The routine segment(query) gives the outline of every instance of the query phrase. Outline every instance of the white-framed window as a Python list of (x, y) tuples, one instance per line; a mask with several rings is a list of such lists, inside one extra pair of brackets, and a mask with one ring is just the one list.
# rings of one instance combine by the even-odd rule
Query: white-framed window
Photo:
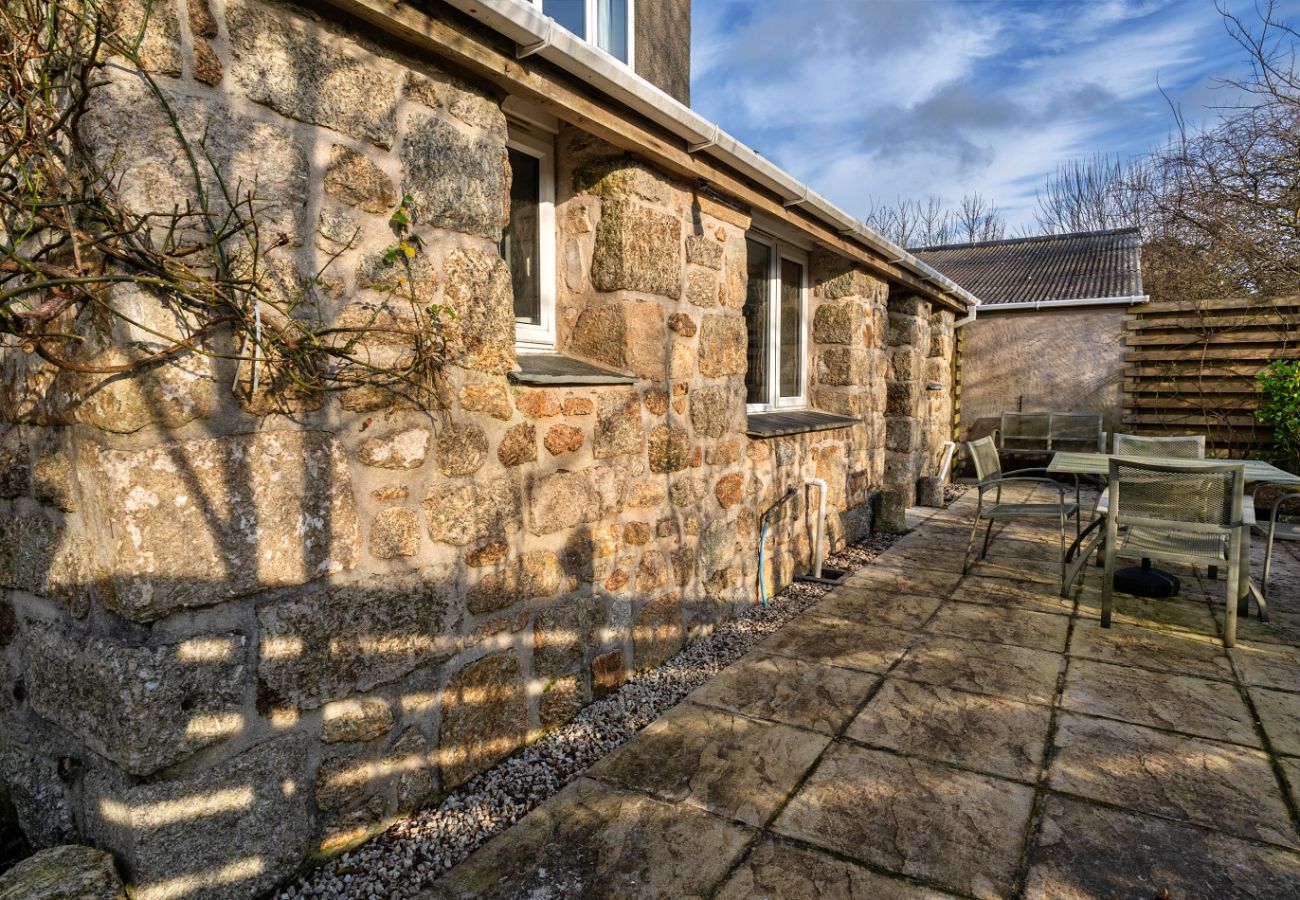
[(562, 27), (631, 67), (634, 59), (635, 11), (635, 0), (527, 0)]
[(748, 337), (748, 366), (746, 376), (747, 410), (753, 412), (807, 406), (807, 329), (808, 258), (804, 251), (763, 233), (751, 231), (746, 237), (747, 289), (744, 308)]
[(512, 176), (510, 195), (510, 218), (501, 238), (500, 251), (511, 272), (516, 326), (516, 340), (521, 346), (552, 349), (555, 344), (555, 288), (554, 147), (551, 138), (512, 127), (507, 144), (508, 157)]

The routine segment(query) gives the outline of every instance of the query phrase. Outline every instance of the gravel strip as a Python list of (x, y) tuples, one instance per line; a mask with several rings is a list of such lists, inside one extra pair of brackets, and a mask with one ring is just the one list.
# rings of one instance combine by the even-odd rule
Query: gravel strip
[[(496, 834), (504, 830), (681, 700), (685, 696), (819, 600), (829, 588), (797, 581), (764, 606), (754, 606), (690, 645), (660, 667), (636, 677), (611, 696), (584, 708), (572, 721), (454, 790), (439, 804), (397, 824), (383, 834), (315, 870), (275, 895), (278, 900), (307, 897), (382, 900), (414, 897)], [(898, 537), (875, 534), (827, 558), (826, 565), (851, 572), (872, 561)]]

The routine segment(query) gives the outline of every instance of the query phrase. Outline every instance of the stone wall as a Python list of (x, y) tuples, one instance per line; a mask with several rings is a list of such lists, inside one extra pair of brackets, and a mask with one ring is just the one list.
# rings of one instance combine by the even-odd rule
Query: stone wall
[(1123, 359), (1126, 310), (1122, 307), (1085, 307), (1048, 310), (996, 313), (981, 312), (976, 321), (964, 327), (962, 367), (963, 377), (962, 414), (963, 440), (987, 435), (997, 426), (1003, 411), (1036, 411), (1099, 412), (1104, 414), (1106, 431), (1114, 431), (1122, 416)]
[[(337, 852), (463, 782), (755, 601), (759, 514), (791, 486), (800, 491), (771, 529), (767, 587), (777, 591), (810, 562), (809, 476), (829, 482), (829, 541), (836, 547), (868, 530), (880, 488), (906, 492), (930, 453), (942, 408), (925, 400), (923, 379), (951, 355), (951, 321), (825, 252), (812, 254), (810, 393), (814, 406), (860, 419), (853, 427), (758, 441), (745, 437), (744, 235), (751, 218), (570, 127), (556, 137), (559, 350), (633, 374), (630, 386), (527, 388), (509, 380), (516, 362), (510, 276), (496, 249), (507, 207), (506, 128), (499, 94), (428, 59), (411, 60), (303, 7), (246, 0), (155, 2), (146, 59), (185, 124), (207, 130), (208, 152), (231, 180), (258, 184), (266, 223), (288, 239), (268, 260), (284, 289), (310, 289), (313, 315), (343, 323), (374, 315), (395, 272), (382, 264), (391, 207), (409, 193), (422, 246), (413, 285), (423, 301), (450, 305), (449, 357), (439, 401), (427, 409), (373, 387), (313, 398), (249, 395), (246, 374), (215, 358), (193, 355), (127, 378), (56, 373), (9, 349), (0, 360), (0, 505), (0, 771), (29, 836), (37, 846), (82, 839), (112, 851), (140, 898), (257, 896), (292, 874), (307, 857)], [(109, 159), (124, 159), (122, 191), (155, 209), (186, 199), (177, 148), (138, 77), (114, 68), (93, 100), (85, 137)], [(120, 322), (88, 332), (91, 352), (114, 359), (158, 346), (150, 331)], [(150, 298), (124, 292), (119, 308), (147, 317)], [(377, 344), (376, 359), (401, 349)]]

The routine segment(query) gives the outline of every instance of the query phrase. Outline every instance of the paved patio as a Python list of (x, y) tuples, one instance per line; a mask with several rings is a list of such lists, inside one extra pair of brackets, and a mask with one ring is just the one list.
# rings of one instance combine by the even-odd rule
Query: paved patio
[(1300, 896), (1300, 556), (1286, 544), (1276, 559), (1271, 624), (1242, 621), (1237, 649), (1221, 648), (1222, 586), (1185, 570), (1179, 599), (1149, 602), (1118, 594), (1115, 625), (1099, 628), (1099, 571), (1093, 567), (1069, 600), (1057, 597), (1056, 539), (1048, 527), (1014, 526), (994, 539), (989, 557), (964, 578), (959, 571), (975, 500), (972, 493), (929, 519), (844, 585), (447, 875), (429, 897), (854, 898), (1028, 897), (1033, 898), (1279, 898)]

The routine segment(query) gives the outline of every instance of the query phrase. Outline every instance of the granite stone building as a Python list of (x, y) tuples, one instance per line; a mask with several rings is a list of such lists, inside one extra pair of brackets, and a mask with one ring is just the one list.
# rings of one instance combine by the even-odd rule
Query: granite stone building
[[(267, 232), (284, 236), (266, 260), (279, 284), (310, 286), (311, 314), (334, 323), (402, 315), (386, 307), (391, 213), (406, 195), (420, 247), (409, 284), (423, 302), (451, 308), (440, 391), (424, 405), (377, 387), (304, 397), (249, 388), (247, 372), (211, 355), (181, 354), (124, 376), (60, 370), (13, 346), (0, 350), (0, 505), (0, 779), (26, 835), (38, 846), (78, 840), (111, 850), (140, 898), (235, 898), (261, 895), (314, 857), (338, 852), (458, 785), (755, 601), (760, 577), (775, 591), (809, 566), (817, 498), (808, 478), (826, 481), (829, 543), (835, 548), (875, 527), (895, 528), (950, 432), (953, 328), (975, 299), (689, 110), (689, 2), (469, 0), (282, 2), (266, 0), (137, 0), (119, 5), (143, 31), (143, 68), (106, 65), (83, 123), (83, 139), (119, 167), (122, 192), (158, 207), (187, 201), (182, 156), (149, 85), (155, 84), (230, 182), (256, 184)], [(85, 333), (86, 358), (115, 359), (156, 346), (172, 327), (143, 288), (109, 295), (122, 316)], [(759, 517), (792, 488), (795, 496), (771, 521), (766, 571), (759, 572)], [(376, 341), (375, 357), (400, 357), (403, 347)]]

